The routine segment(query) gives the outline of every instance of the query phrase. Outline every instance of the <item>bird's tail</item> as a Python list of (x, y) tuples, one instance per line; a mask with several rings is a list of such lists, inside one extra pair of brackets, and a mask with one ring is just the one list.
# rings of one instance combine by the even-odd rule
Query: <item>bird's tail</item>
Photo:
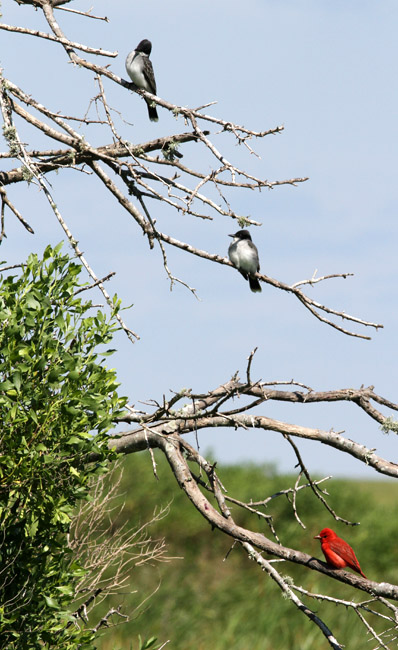
[(249, 282), (251, 291), (256, 293), (257, 292), (261, 292), (262, 290), (261, 286), (257, 278), (250, 276), (249, 277)]
[(152, 121), (157, 122), (159, 118), (158, 117), (156, 106), (155, 107), (152, 103), (152, 101), (147, 101), (148, 112), (149, 118)]

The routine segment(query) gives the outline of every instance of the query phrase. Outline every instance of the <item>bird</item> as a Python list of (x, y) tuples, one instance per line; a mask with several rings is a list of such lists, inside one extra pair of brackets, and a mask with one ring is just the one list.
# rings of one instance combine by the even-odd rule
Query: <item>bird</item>
[(367, 579), (361, 568), (353, 550), (348, 543), (339, 537), (337, 535), (334, 531), (328, 528), (324, 528), (317, 536), (313, 538), (321, 540), (321, 548), (327, 562), (331, 567), (338, 569), (349, 567)]
[(255, 275), (260, 269), (258, 250), (252, 241), (251, 236), (248, 230), (240, 230), (233, 234), (227, 236), (233, 237), (233, 241), (230, 245), (228, 251), (228, 255), (231, 262), (249, 283), (251, 291), (256, 293), (262, 291), (261, 286)]
[[(134, 50), (129, 53), (126, 59), (125, 65), (127, 73), (135, 85), (139, 88), (147, 91), (156, 96), (156, 83), (152, 63), (149, 58), (152, 48), (152, 43), (146, 39), (142, 39)], [(151, 100), (144, 98), (147, 104), (149, 117), (150, 121), (158, 121), (158, 116), (156, 106), (153, 106)]]

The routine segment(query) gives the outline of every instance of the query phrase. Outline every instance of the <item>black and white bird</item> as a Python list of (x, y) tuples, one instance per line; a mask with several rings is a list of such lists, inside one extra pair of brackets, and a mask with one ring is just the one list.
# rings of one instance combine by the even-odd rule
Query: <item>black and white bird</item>
[[(144, 39), (137, 45), (136, 49), (130, 52), (127, 57), (125, 65), (127, 73), (135, 85), (139, 88), (147, 91), (156, 96), (156, 83), (152, 63), (149, 57), (153, 46), (149, 40)], [(144, 98), (147, 104), (149, 117), (150, 121), (158, 121), (158, 116), (156, 108), (151, 101)]]
[(260, 270), (258, 250), (252, 241), (251, 236), (248, 230), (240, 230), (234, 234), (228, 235), (234, 239), (229, 247), (228, 252), (229, 259), (245, 279), (249, 281), (250, 288), (252, 292), (262, 292), (261, 286), (254, 274)]

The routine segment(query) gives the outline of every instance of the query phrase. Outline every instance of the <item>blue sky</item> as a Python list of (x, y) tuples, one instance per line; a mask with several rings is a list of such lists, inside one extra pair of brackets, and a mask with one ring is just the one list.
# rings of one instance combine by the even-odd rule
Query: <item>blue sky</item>
[[(353, 279), (331, 281), (308, 290), (312, 298), (357, 316), (384, 324), (386, 329), (371, 333), (372, 342), (348, 338), (315, 320), (294, 298), (265, 285), (261, 295), (254, 295), (236, 271), (169, 249), (169, 264), (173, 272), (199, 291), (200, 302), (181, 286), (170, 292), (159, 252), (150, 250), (134, 222), (106, 194), (96, 180), (73, 171), (50, 176), (57, 205), (99, 277), (115, 270), (117, 275), (108, 291), (117, 292), (126, 305), (134, 303), (126, 320), (142, 339), (132, 347), (122, 335), (117, 337), (118, 352), (113, 358), (123, 389), (135, 404), (189, 386), (197, 393), (226, 382), (237, 369), (244, 373), (248, 353), (258, 345), (252, 375), (265, 381), (294, 379), (320, 390), (375, 384), (375, 391), (397, 402), (397, 296), (397, 84), (396, 80), (398, 3), (394, 2), (283, 2), (247, 0), (244, 5), (221, 0), (194, 5), (179, 0), (142, 2), (73, 2), (74, 9), (93, 9), (93, 14), (109, 16), (109, 24), (58, 11), (57, 18), (69, 39), (120, 52), (116, 59), (106, 59), (115, 73), (125, 77), (124, 57), (144, 37), (153, 41), (152, 57), (160, 97), (177, 104), (194, 107), (215, 100), (219, 103), (207, 111), (260, 131), (284, 124), (285, 132), (252, 144), (261, 157), (260, 161), (212, 127), (212, 139), (234, 163), (270, 180), (309, 176), (309, 181), (294, 188), (287, 186), (268, 191), (230, 193), (234, 209), (263, 223), (250, 231), (260, 253), (262, 272), (290, 284), (312, 276), (316, 268), (319, 274), (355, 272)], [(1, 32), (0, 62), (6, 76), (52, 109), (83, 115), (97, 90), (90, 73), (72, 67), (61, 47), (34, 38)], [(384, 435), (352, 405), (290, 406), (266, 403), (260, 410), (271, 417), (325, 429), (334, 428), (397, 462), (396, 439)], [(1, 244), (0, 257), (10, 262), (22, 261), (31, 250), (42, 251), (46, 244), (58, 242), (64, 237), (41, 194), (34, 188), (10, 188), (10, 197), (35, 229), (33, 237), (8, 216), (7, 239)], [(220, 462), (276, 462), (281, 471), (292, 471), (296, 460), (276, 433), (212, 431), (200, 435), (201, 450), (211, 447)], [(122, 136), (135, 143), (185, 130), (184, 124), (160, 108), (158, 124), (149, 123), (145, 105), (139, 97), (104, 80), (108, 102), (133, 124), (121, 126)], [(203, 223), (154, 207), (162, 230), (208, 251), (226, 255), (229, 234), (238, 228), (224, 216)], [(343, 459), (330, 448), (298, 442), (308, 466), (313, 472), (371, 478), (376, 476), (352, 458)], [(40, 13), (9, 0), (2, 3), (3, 22), (48, 31)], [(209, 165), (208, 157), (193, 143), (183, 150), (186, 165)], [(103, 142), (98, 131), (92, 130), (91, 143)]]

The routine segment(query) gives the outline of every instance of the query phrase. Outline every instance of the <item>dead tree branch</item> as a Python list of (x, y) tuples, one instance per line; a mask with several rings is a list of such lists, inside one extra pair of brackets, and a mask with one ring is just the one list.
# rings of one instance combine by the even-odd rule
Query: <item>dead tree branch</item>
[[(255, 152), (249, 142), (283, 132), (282, 126), (260, 131), (256, 131), (228, 120), (217, 118), (204, 112), (209, 103), (195, 109), (178, 106), (138, 88), (113, 73), (109, 68), (98, 65), (79, 56), (78, 50), (95, 57), (102, 56), (115, 57), (117, 53), (79, 43), (67, 37), (54, 14), (54, 8), (62, 8), (63, 2), (44, 0), (33, 0), (29, 3), (41, 10), (52, 33), (8, 25), (0, 24), (1, 29), (20, 35), (46, 39), (55, 43), (64, 50), (67, 57), (77, 68), (96, 74), (100, 87), (100, 94), (94, 99), (98, 110), (103, 110), (104, 119), (91, 120), (73, 115), (66, 116), (45, 106), (8, 79), (1, 78), (2, 103), (7, 105), (8, 118), (3, 117), (11, 156), (20, 161), (20, 167), (0, 172), (0, 185), (3, 189), (8, 185), (35, 179), (40, 185), (48, 173), (68, 168), (83, 172), (87, 166), (114, 197), (123, 210), (127, 211), (148, 239), (150, 247), (156, 242), (161, 249), (163, 264), (172, 288), (175, 282), (181, 283), (196, 296), (196, 290), (186, 280), (176, 277), (168, 266), (166, 246), (174, 247), (211, 262), (233, 266), (225, 256), (201, 250), (193, 243), (181, 241), (160, 227), (152, 215), (149, 201), (168, 205), (180, 214), (211, 221), (217, 216), (233, 219), (241, 225), (260, 225), (259, 220), (235, 212), (226, 190), (259, 190), (285, 185), (296, 185), (306, 181), (308, 177), (299, 177), (282, 180), (269, 180), (250, 173), (225, 156), (208, 129), (216, 125), (219, 135), (231, 136), (251, 154)], [(103, 84), (104, 79), (133, 91), (164, 108), (191, 127), (191, 131), (164, 136), (153, 141), (132, 145), (124, 140), (111, 116), (111, 109), (107, 101)], [(343, 325), (344, 321), (367, 328), (380, 329), (381, 324), (349, 315), (345, 311), (328, 307), (303, 293), (301, 287), (306, 284), (313, 285), (332, 278), (347, 277), (350, 273), (316, 276), (289, 285), (263, 274), (257, 276), (261, 281), (296, 297), (315, 318), (347, 335), (367, 339), (368, 335), (353, 331)], [(19, 143), (25, 142), (24, 135), (18, 135), (12, 117), (13, 112), (26, 124), (32, 126), (41, 134), (65, 145), (60, 149), (35, 149), (24, 145), (24, 155), (20, 159), (17, 154), (21, 151)], [(176, 148), (194, 140), (203, 152), (207, 152), (213, 162), (211, 171), (205, 173), (200, 169), (181, 162), (181, 153)], [(70, 124), (76, 120), (82, 125), (101, 124), (110, 131), (113, 142), (93, 147), (87, 134), (78, 133)], [(80, 259), (84, 263), (67, 223), (59, 211), (55, 215)], [(7, 205), (26, 228), (31, 227), (15, 206), (8, 205), (3, 193), (3, 206)], [(4, 210), (2, 216), (2, 237), (6, 236)], [(122, 325), (131, 340), (138, 337)], [(74, 12), (91, 18), (90, 12)], [(102, 284), (97, 284), (109, 303)], [(85, 266), (91, 276), (90, 263), (86, 261)], [(54, 204), (56, 199), (47, 197)]]

